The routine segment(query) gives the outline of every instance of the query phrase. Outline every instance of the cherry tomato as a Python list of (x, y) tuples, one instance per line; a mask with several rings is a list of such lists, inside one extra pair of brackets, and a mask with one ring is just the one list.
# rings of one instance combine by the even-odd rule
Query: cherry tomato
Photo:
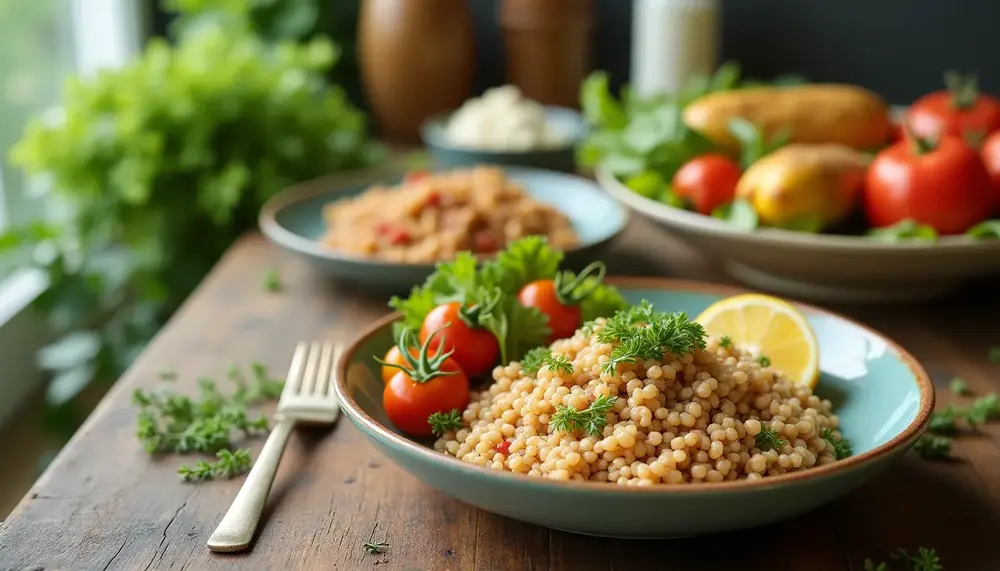
[(1000, 131), (996, 131), (985, 139), (980, 150), (980, 154), (985, 167), (992, 180), (994, 195), (995, 199), (1000, 203)]
[(935, 137), (946, 135), (965, 137), (970, 141), (980, 139), (1000, 128), (1000, 98), (979, 92), (977, 83), (974, 77), (964, 77), (954, 74), (948, 74), (945, 78), (947, 89), (923, 96), (913, 103), (908, 110), (906, 120), (914, 134), (920, 137)]
[(415, 170), (410, 172), (404, 177), (403, 182), (405, 184), (410, 184), (418, 182), (428, 177), (431, 174), (425, 170)]
[[(446, 352), (454, 352), (453, 358), (468, 376), (476, 377), (490, 370), (497, 362), (499, 355), (499, 345), (494, 335), (482, 327), (470, 325), (475, 320), (473, 315), (458, 302), (450, 302), (438, 306), (425, 316), (420, 332), (420, 341), (426, 343), (433, 336), (433, 346), (436, 350), (441, 339), (445, 340), (440, 350)], [(440, 329), (450, 324), (447, 330)]]
[(716, 208), (733, 200), (736, 187), (741, 175), (740, 166), (730, 158), (720, 154), (706, 154), (695, 158), (683, 165), (674, 175), (672, 185), (675, 194), (689, 202), (695, 211), (709, 216)]
[[(402, 353), (398, 345), (393, 345), (388, 351), (382, 360), (389, 365), (383, 365), (381, 371), (381, 375), (384, 383), (388, 383), (393, 376), (399, 371), (399, 367), (407, 365), (407, 361), (403, 357)], [(415, 357), (418, 355), (418, 348), (410, 346), (409, 353)]]
[[(446, 352), (433, 356), (428, 343), (423, 343), (417, 351), (417, 355), (403, 360), (408, 361), (390, 379), (383, 389), (383, 406), (390, 420), (397, 428), (413, 436), (431, 436), (433, 431), (427, 419), (434, 413), (450, 411), (454, 409), (463, 410), (469, 402), (469, 380), (459, 365)], [(412, 330), (406, 330), (399, 343), (409, 349), (416, 349)]]
[[(603, 263), (595, 262), (583, 270), (579, 275), (570, 279), (564, 274), (558, 274), (554, 280), (544, 279), (531, 282), (522, 287), (518, 294), (519, 303), (524, 306), (536, 308), (548, 317), (548, 324), (551, 330), (549, 341), (571, 337), (582, 324), (580, 303), (599, 286), (604, 276), (606, 269)], [(591, 280), (590, 274), (597, 273)]]
[(995, 204), (988, 173), (976, 152), (959, 137), (945, 135), (936, 145), (923, 139), (913, 138), (893, 145), (877, 154), (867, 172), (865, 188), (865, 209), (870, 223), (876, 227), (888, 226), (906, 219), (934, 227), (939, 234), (959, 234), (989, 216)]

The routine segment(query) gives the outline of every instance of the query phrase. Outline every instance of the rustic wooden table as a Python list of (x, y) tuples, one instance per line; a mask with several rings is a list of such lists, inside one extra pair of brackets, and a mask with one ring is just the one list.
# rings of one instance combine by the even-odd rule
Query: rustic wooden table
[[(388, 462), (345, 420), (331, 432), (302, 432), (293, 437), (282, 464), (255, 545), (246, 554), (210, 554), (204, 544), (241, 484), (241, 479), (183, 485), (175, 473), (179, 458), (149, 459), (135, 439), (135, 413), (129, 399), (134, 388), (158, 385), (157, 372), (166, 365), (179, 371), (178, 387), (192, 390), (197, 376), (223, 376), (229, 365), (261, 360), (275, 372), (286, 370), (295, 341), (320, 337), (347, 341), (370, 320), (388, 311), (384, 299), (374, 299), (327, 282), (302, 262), (278, 250), (256, 234), (238, 242), (118, 384), (0, 528), (0, 569), (88, 570), (126, 569), (357, 570), (366, 568), (440, 570), (732, 569), (747, 570), (862, 570), (865, 557), (883, 560), (896, 548), (935, 547), (949, 571), (1000, 570), (1000, 551), (995, 544), (1000, 525), (1000, 431), (996, 425), (956, 442), (954, 462), (927, 462), (912, 454), (890, 472), (837, 503), (783, 524), (718, 536), (657, 542), (592, 539), (523, 524), (464, 505), (423, 485)], [(977, 394), (1000, 389), (1000, 368), (987, 362), (989, 345), (1000, 345), (1000, 312), (995, 286), (981, 282), (947, 301), (924, 308), (838, 308), (896, 338), (922, 360), (938, 384), (941, 406), (951, 399), (945, 388), (951, 376), (962, 375)], [(668, 275), (720, 281), (725, 279), (646, 221), (635, 220), (607, 257), (614, 273)], [(384, 557), (367, 556), (362, 547), (374, 531), (392, 544)], [(268, 268), (278, 268), (286, 288), (280, 293), (265, 293), (260, 285)], [(648, 513), (645, 517), (685, 517), (681, 514)]]

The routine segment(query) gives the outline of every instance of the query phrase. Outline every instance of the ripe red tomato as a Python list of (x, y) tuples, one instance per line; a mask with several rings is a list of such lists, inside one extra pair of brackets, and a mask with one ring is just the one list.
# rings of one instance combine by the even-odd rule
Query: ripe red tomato
[(989, 217), (995, 204), (988, 173), (976, 152), (957, 136), (945, 136), (935, 146), (922, 139), (911, 139), (895, 144), (877, 154), (867, 172), (865, 188), (865, 208), (870, 223), (876, 227), (888, 226), (906, 219), (934, 227), (939, 234), (957, 234), (965, 232), (971, 226)]
[(921, 97), (909, 107), (906, 120), (914, 134), (920, 137), (936, 137), (946, 135), (965, 137), (969, 141), (979, 139), (995, 131), (1000, 129), (1000, 98), (979, 92), (977, 83), (974, 77), (964, 77), (954, 74), (947, 74), (945, 80), (947, 90), (938, 91)]
[(995, 199), (1000, 203), (1000, 131), (996, 131), (985, 139), (980, 150), (980, 154), (985, 167), (992, 180), (994, 195)]
[(536, 308), (548, 317), (548, 324), (551, 330), (549, 341), (571, 337), (582, 324), (580, 303), (600, 285), (606, 272), (606, 266), (600, 262), (594, 262), (585, 268), (579, 275), (567, 280), (566, 274), (561, 273), (553, 280), (547, 279), (537, 280), (524, 285), (518, 293), (519, 303), (523, 306)]
[[(420, 332), (420, 342), (426, 342), (433, 335), (432, 347), (437, 350), (440, 339), (444, 339), (442, 352), (454, 352), (452, 356), (466, 374), (471, 377), (479, 376), (491, 369), (496, 363), (499, 356), (499, 346), (496, 338), (486, 329), (476, 326), (470, 325), (464, 307), (459, 302), (450, 302), (438, 306), (425, 316)], [(448, 329), (441, 329), (447, 325)]]
[[(406, 360), (406, 366), (400, 366), (385, 386), (383, 393), (383, 405), (390, 420), (397, 428), (413, 436), (431, 436), (433, 431), (427, 419), (434, 413), (450, 411), (454, 409), (463, 410), (469, 402), (469, 380), (459, 365), (446, 353), (432, 356), (429, 343), (423, 343), (414, 357)], [(416, 350), (412, 331), (407, 330), (401, 338), (400, 345)]]
[(684, 164), (675, 174), (672, 181), (673, 190), (675, 194), (689, 202), (695, 211), (709, 216), (716, 208), (733, 200), (736, 187), (741, 175), (740, 166), (731, 159), (721, 154), (705, 154), (697, 157)]

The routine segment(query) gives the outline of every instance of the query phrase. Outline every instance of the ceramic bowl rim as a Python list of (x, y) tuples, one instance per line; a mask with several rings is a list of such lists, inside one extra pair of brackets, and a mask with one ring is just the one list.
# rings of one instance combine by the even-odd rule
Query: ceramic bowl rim
[[(325, 195), (336, 196), (362, 185), (372, 186), (379, 183), (372, 178), (384, 179), (404, 175), (409, 169), (401, 167), (360, 171), (310, 180), (286, 188), (268, 200), (258, 213), (258, 225), (261, 231), (269, 240), (293, 250), (326, 260), (386, 268), (401, 268), (431, 272), (438, 263), (393, 262), (379, 259), (348, 255), (333, 249), (324, 247), (318, 241), (305, 238), (278, 223), (277, 216), (279, 212), (300, 202)], [(576, 246), (565, 250), (564, 254), (570, 255), (581, 250), (605, 244), (618, 237), (628, 226), (632, 213), (602, 189), (595, 181), (579, 175), (539, 168), (503, 165), (497, 165), (501, 170), (530, 175), (544, 175), (575, 179), (590, 185), (593, 192), (605, 195), (618, 211), (621, 221), (608, 235), (594, 241), (580, 243)]]
[[(359, 334), (342, 352), (335, 369), (334, 389), (346, 414), (382, 439), (432, 462), (446, 462), (448, 466), (488, 478), (511, 479), (504, 481), (547, 486), (559, 490), (643, 494), (697, 494), (747, 490), (757, 490), (831, 476), (849, 471), (877, 458), (884, 457), (919, 436), (927, 424), (934, 407), (935, 393), (930, 377), (914, 356), (892, 339), (872, 328), (848, 317), (813, 305), (790, 300), (795, 306), (806, 311), (843, 321), (880, 339), (898, 355), (900, 360), (912, 373), (920, 393), (920, 404), (915, 418), (902, 430), (888, 441), (868, 451), (836, 462), (802, 471), (764, 478), (754, 481), (744, 480), (722, 482), (699, 486), (610, 486), (603, 482), (555, 481), (543, 478), (530, 478), (505, 471), (489, 470), (430, 449), (396, 433), (373, 419), (360, 407), (347, 390), (347, 368), (350, 358), (367, 340), (398, 319), (402, 315), (396, 311), (378, 319)], [(668, 278), (636, 277), (611, 277), (607, 282), (617, 286), (715, 294), (727, 296), (754, 292), (734, 286)]]
[(978, 241), (966, 236), (940, 236), (936, 242), (930, 244), (921, 242), (883, 243), (861, 236), (814, 234), (776, 228), (763, 228), (749, 233), (714, 218), (670, 206), (632, 192), (604, 165), (598, 165), (595, 171), (595, 177), (601, 187), (622, 203), (668, 227), (676, 227), (706, 235), (735, 239), (765, 247), (769, 246), (831, 252), (835, 251), (861, 254), (908, 253), (915, 255), (924, 253), (945, 251), (953, 253), (990, 250), (1000, 253), (1000, 240), (984, 240)]
[(567, 139), (565, 143), (552, 147), (522, 151), (500, 151), (457, 146), (445, 141), (432, 133), (431, 128), (439, 125), (443, 129), (450, 118), (459, 109), (452, 109), (437, 113), (429, 117), (422, 122), (419, 129), (421, 139), (425, 145), (432, 146), (445, 151), (477, 155), (485, 158), (513, 158), (541, 154), (560, 154), (572, 149), (586, 136), (587, 124), (581, 113), (572, 108), (552, 105), (544, 105), (543, 109), (547, 118), (556, 112), (573, 118), (579, 128), (577, 133)]

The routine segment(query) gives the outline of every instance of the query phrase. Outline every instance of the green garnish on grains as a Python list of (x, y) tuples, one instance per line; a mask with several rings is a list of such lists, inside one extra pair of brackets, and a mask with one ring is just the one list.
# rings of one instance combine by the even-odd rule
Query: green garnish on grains
[(842, 438), (837, 438), (834, 433), (834, 431), (829, 428), (824, 428), (822, 435), (822, 438), (828, 442), (833, 449), (835, 457), (838, 460), (844, 459), (851, 456), (853, 452), (852, 446), (849, 440)]
[(562, 374), (571, 374), (574, 368), (568, 357), (562, 354), (554, 355), (548, 347), (541, 346), (528, 351), (521, 360), (522, 371), (529, 374), (537, 373), (543, 366), (547, 366), (552, 372)]
[(650, 359), (663, 360), (664, 350), (677, 355), (683, 355), (697, 349), (703, 349), (706, 345), (706, 333), (702, 325), (689, 319), (684, 312), (670, 313), (656, 311), (650, 302), (643, 300), (640, 304), (616, 312), (597, 334), (598, 341), (606, 343), (617, 343), (611, 352), (609, 360), (602, 364), (602, 374), (614, 375), (619, 364), (626, 363), (635, 363), (640, 359)]
[[(547, 317), (536, 308), (522, 306), (517, 300), (517, 293), (525, 285), (538, 279), (554, 279), (561, 274), (567, 283), (577, 276), (558, 267), (564, 255), (550, 248), (544, 237), (530, 236), (511, 243), (493, 259), (480, 264), (475, 256), (467, 252), (459, 253), (454, 261), (438, 264), (436, 270), (422, 285), (415, 287), (407, 298), (393, 297), (389, 305), (402, 313), (403, 320), (394, 324), (396, 338), (401, 326), (419, 330), (425, 316), (440, 303), (459, 301), (467, 305), (481, 304), (487, 309), (477, 314), (477, 325), (485, 328), (495, 336), (500, 348), (502, 362), (519, 361), (528, 350), (544, 344), (551, 331), (547, 323)], [(628, 304), (615, 288), (605, 285), (592, 277), (587, 277), (576, 287), (580, 291), (592, 290), (580, 304), (583, 321), (610, 315)]]
[(599, 395), (586, 409), (578, 410), (570, 406), (559, 405), (551, 417), (549, 423), (553, 430), (571, 432), (582, 431), (593, 436), (600, 436), (607, 422), (606, 415), (617, 401), (617, 397), (611, 397), (604, 395)]
[(265, 275), (263, 286), (264, 290), (268, 292), (279, 292), (282, 288), (282, 284), (280, 276), (276, 269), (269, 269)]
[(251, 457), (249, 449), (238, 449), (234, 452), (223, 448), (217, 454), (218, 460), (214, 462), (199, 461), (192, 466), (183, 465), (178, 468), (178, 473), (183, 481), (201, 481), (211, 479), (229, 479), (248, 471), (251, 464)]
[(763, 451), (772, 450), (779, 451), (785, 443), (779, 436), (778, 432), (766, 424), (762, 422), (760, 431), (756, 436), (755, 441), (758, 448)]
[(732, 347), (732, 341), (730, 337), (728, 336), (722, 336), (719, 342), (719, 345), (727, 349)]
[(457, 409), (453, 409), (448, 412), (435, 412), (428, 417), (428, 424), (431, 426), (432, 432), (435, 436), (440, 436), (448, 432), (453, 432), (458, 430), (463, 426), (461, 418), (461, 412)]
[(766, 356), (761, 355), (763, 356), (758, 357), (758, 362), (761, 366), (766, 368), (771, 366), (771, 360)]

